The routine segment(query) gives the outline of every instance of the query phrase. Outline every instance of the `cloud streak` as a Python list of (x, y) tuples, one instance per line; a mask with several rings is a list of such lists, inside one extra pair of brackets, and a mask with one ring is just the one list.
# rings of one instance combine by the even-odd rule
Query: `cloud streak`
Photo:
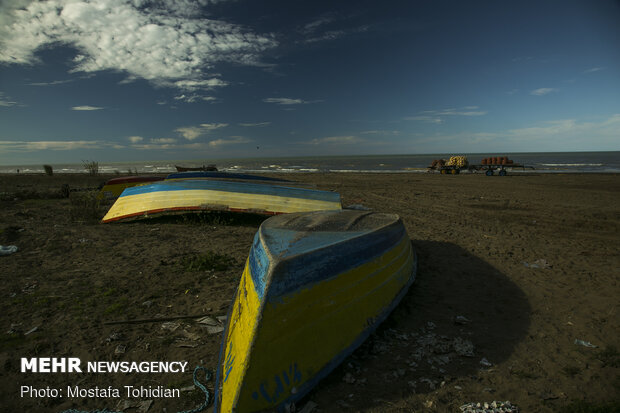
[(82, 140), (78, 141), (28, 141), (30, 142), (22, 141), (0, 141), (0, 150), (10, 152), (23, 152), (43, 150), (64, 150), (87, 149), (98, 149), (113, 146), (113, 144), (100, 141), (89, 141)]
[(234, 137), (218, 139), (210, 141), (208, 145), (213, 148), (217, 148), (222, 146), (242, 144), (249, 143), (253, 141), (251, 139), (239, 136), (234, 136)]
[(85, 105), (83, 106), (75, 106), (71, 108), (71, 110), (78, 111), (94, 111), (101, 110), (104, 108), (93, 106)]
[(177, 128), (175, 131), (179, 133), (183, 137), (188, 140), (194, 140), (203, 135), (212, 131), (223, 128), (229, 125), (226, 123), (205, 123), (198, 126), (190, 126)]
[(529, 93), (532, 95), (537, 96), (541, 96), (546, 95), (550, 93), (558, 92), (559, 90), (555, 88), (539, 88), (534, 90), (533, 90)]
[(9, 64), (32, 65), (39, 63), (36, 51), (61, 44), (73, 47), (79, 52), (73, 61), (72, 72), (93, 73), (108, 70), (126, 73), (130, 79), (145, 79), (159, 86), (171, 87), (186, 91), (207, 90), (228, 85), (226, 81), (208, 72), (218, 63), (225, 62), (246, 65), (259, 65), (262, 51), (277, 46), (274, 36), (257, 34), (241, 26), (214, 19), (203, 18), (201, 14), (211, 2), (202, 0), (194, 2), (177, 0), (152, 1), (148, 0), (108, 0), (104, 1), (50, 0), (45, 2), (35, 1), (22, 1), (6, 2), (0, 9), (0, 63)]
[(366, 140), (352, 135), (346, 136), (333, 136), (320, 138), (316, 138), (306, 143), (312, 145), (346, 145), (357, 144), (361, 143), (366, 142)]
[(263, 102), (268, 103), (272, 103), (280, 105), (292, 105), (307, 104), (321, 102), (321, 100), (308, 101), (301, 99), (291, 98), (280, 97), (276, 98), (267, 98), (263, 99)]
[(418, 115), (402, 118), (405, 120), (409, 120), (420, 121), (438, 124), (442, 123), (446, 117), (455, 116), (464, 116), (468, 117), (479, 116), (483, 116), (487, 114), (487, 111), (479, 110), (479, 106), (467, 106), (460, 109), (454, 109), (454, 108), (439, 110), (431, 110), (421, 111)]
[(14, 101), (4, 94), (5, 93), (0, 92), (0, 107), (9, 107), (18, 105), (18, 103)]

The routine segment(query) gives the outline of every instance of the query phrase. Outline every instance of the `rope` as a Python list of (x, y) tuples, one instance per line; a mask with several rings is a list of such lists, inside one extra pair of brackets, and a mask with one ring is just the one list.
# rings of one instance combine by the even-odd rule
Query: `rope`
[(207, 408), (210, 403), (210, 394), (206, 387), (198, 381), (197, 375), (198, 371), (205, 371), (205, 380), (206, 382), (210, 381), (212, 377), (212, 373), (204, 367), (200, 366), (196, 366), (193, 373), (193, 377), (194, 385), (205, 393), (205, 401), (201, 405), (196, 408), (191, 410), (178, 412), (179, 413), (197, 413)]
[[(193, 372), (193, 379), (194, 385), (204, 392), (205, 396), (205, 401), (200, 405), (194, 409), (185, 411), (180, 411), (177, 413), (197, 413), (207, 408), (211, 402), (211, 398), (210, 393), (204, 385), (199, 382), (197, 375), (199, 371), (204, 371), (205, 375), (205, 381), (207, 382), (212, 379), (212, 372), (201, 366), (196, 366)], [(121, 411), (112, 411), (105, 408), (101, 410), (83, 411), (75, 409), (70, 409), (62, 411), (61, 413), (125, 413)]]

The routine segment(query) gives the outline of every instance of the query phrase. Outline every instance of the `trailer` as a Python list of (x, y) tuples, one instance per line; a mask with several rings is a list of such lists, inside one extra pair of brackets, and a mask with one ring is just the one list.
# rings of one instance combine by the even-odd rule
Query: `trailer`
[(484, 171), (486, 176), (493, 176), (496, 170), (499, 176), (507, 176), (507, 168), (521, 168), (525, 169), (526, 167), (525, 165), (517, 164), (512, 164), (485, 164), (473, 165), (469, 166), (478, 171)]
[(478, 164), (456, 165), (451, 165), (444, 162), (436, 161), (430, 166), (428, 168), (428, 172), (437, 171), (441, 174), (449, 174), (454, 175), (459, 174), (463, 171), (476, 172), (483, 171), (486, 176), (493, 176), (497, 170), (498, 176), (506, 176), (508, 172), (508, 168), (529, 168), (534, 169), (533, 167), (515, 163), (511, 161), (507, 162), (505, 161), (501, 163), (489, 162), (486, 160), (490, 158), (485, 158), (485, 162)]

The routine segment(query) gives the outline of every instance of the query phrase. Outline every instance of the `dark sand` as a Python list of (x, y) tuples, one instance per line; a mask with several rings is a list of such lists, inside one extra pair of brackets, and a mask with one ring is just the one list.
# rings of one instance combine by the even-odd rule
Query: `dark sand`
[[(419, 411), (456, 412), (466, 402), (512, 401), (524, 412), (564, 411), (581, 399), (595, 407), (619, 401), (620, 295), (620, 175), (549, 175), (531, 174), (487, 177), (481, 174), (452, 176), (433, 174), (301, 174), (285, 176), (342, 193), (343, 205), (362, 204), (378, 211), (400, 214), (419, 256), (419, 274), (413, 287), (378, 332), (298, 404), (317, 403), (316, 411), (404, 412)], [(191, 386), (194, 365), (216, 368), (221, 335), (210, 335), (193, 319), (127, 324), (105, 324), (114, 321), (207, 314), (224, 315), (234, 295), (253, 237), (263, 217), (215, 213), (199, 217), (179, 216), (117, 224), (98, 224), (105, 210), (95, 210), (86, 202), (88, 192), (76, 192), (68, 199), (57, 196), (63, 182), (73, 187), (94, 187), (111, 177), (76, 175), (0, 175), (0, 245), (18, 245), (18, 253), (0, 257), (2, 331), (0, 345), (1, 411), (59, 412), (68, 408), (120, 410), (127, 399), (123, 385), (180, 388)], [(88, 361), (188, 361), (189, 372), (182, 374), (39, 374), (19, 372), (21, 357), (81, 357), (83, 365)], [(42, 389), (75, 387), (121, 388), (121, 398), (80, 398), (20, 397), (20, 385)], [(189, 410), (199, 405), (205, 397), (197, 390), (182, 392), (178, 399), (151, 398), (150, 412)], [(191, 271), (187, 264), (210, 252), (233, 258), (227, 269)], [(473, 356), (457, 355), (454, 343), (473, 343)], [(454, 317), (464, 316), (471, 322), (456, 325)], [(596, 349), (575, 344), (576, 339), (592, 343)], [(131, 399), (129, 405), (136, 406), (142, 399)], [(480, 364), (484, 357), (491, 365)]]

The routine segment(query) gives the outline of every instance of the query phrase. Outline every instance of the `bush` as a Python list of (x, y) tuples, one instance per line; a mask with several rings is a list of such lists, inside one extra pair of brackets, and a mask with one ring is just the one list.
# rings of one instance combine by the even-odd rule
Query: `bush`
[(84, 168), (89, 174), (89, 175), (94, 176), (98, 175), (99, 171), (99, 169), (98, 162), (94, 161), (82, 160), (82, 164)]
[(76, 221), (92, 221), (101, 219), (100, 202), (98, 198), (97, 199), (98, 192), (94, 191), (86, 191), (82, 192), (71, 192), (69, 196), (71, 206), (70, 213), (72, 219)]

